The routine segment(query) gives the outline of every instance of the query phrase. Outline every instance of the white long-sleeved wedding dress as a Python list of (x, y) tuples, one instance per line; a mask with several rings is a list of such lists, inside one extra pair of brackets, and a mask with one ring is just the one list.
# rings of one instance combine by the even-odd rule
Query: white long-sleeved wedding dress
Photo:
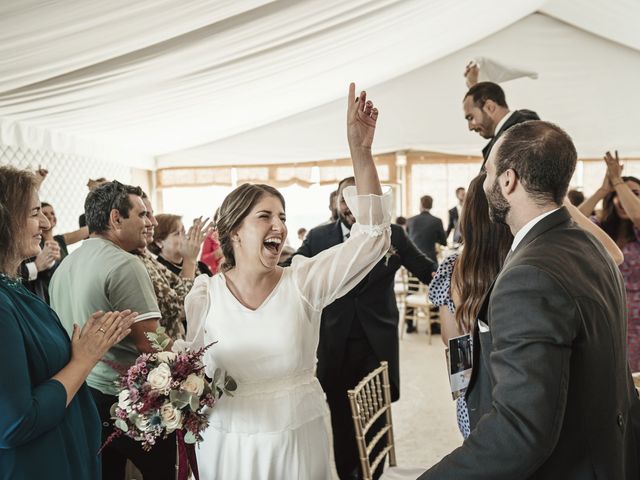
[(311, 258), (296, 256), (271, 293), (256, 310), (248, 309), (237, 300), (227, 287), (224, 275), (198, 277), (186, 301), (188, 328), (187, 343), (177, 342), (174, 349), (199, 347), (217, 341), (205, 354), (206, 371), (210, 377), (220, 367), (236, 380), (238, 387), (233, 396), (223, 396), (211, 412), (209, 425), (197, 450), (200, 478), (207, 480), (320, 480), (337, 478), (333, 458), (330, 417), (323, 390), (314, 375), (322, 309), (357, 285), (389, 249), (392, 194), (357, 196), (354, 186), (345, 190), (345, 199), (357, 221), (348, 240)]

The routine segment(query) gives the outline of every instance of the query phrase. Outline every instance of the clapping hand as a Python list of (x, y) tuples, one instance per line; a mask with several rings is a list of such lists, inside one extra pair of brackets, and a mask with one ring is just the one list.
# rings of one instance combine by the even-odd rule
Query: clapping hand
[(72, 358), (78, 361), (93, 366), (99, 361), (114, 344), (118, 343), (126, 337), (130, 332), (130, 328), (139, 313), (128, 310), (121, 312), (105, 312), (99, 311), (92, 314), (82, 328), (74, 324), (71, 341), (72, 345)]
[(187, 233), (180, 252), (183, 258), (183, 263), (195, 262), (203, 242), (206, 237), (211, 234), (213, 227), (212, 222), (209, 222), (209, 218), (202, 219), (202, 217), (197, 217), (193, 222)]
[(371, 150), (374, 135), (378, 116), (378, 110), (374, 107), (372, 102), (366, 100), (366, 92), (362, 91), (358, 97), (355, 96), (355, 83), (350, 83), (348, 98), (347, 126), (349, 145), (351, 149), (357, 149), (362, 148)]
[(607, 166), (607, 171), (606, 176), (609, 182), (610, 186), (610, 190), (618, 184), (623, 183), (622, 174), (623, 166), (620, 162), (617, 150), (615, 152), (615, 159), (608, 150), (604, 157), (605, 162)]
[(45, 242), (44, 246), (41, 251), (37, 256), (35, 260), (35, 264), (38, 271), (41, 272), (47, 270), (51, 268), (55, 262), (59, 260), (61, 256), (60, 252), (60, 248), (58, 244), (55, 240), (50, 240)]

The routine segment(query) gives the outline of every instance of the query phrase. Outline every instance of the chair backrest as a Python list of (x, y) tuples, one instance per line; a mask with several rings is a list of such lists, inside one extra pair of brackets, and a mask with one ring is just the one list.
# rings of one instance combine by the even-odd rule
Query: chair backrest
[[(353, 389), (348, 391), (360, 459), (362, 470), (363, 480), (372, 480), (372, 475), (388, 453), (389, 456), (389, 466), (396, 466), (395, 446), (391, 412), (391, 403), (390, 386), (387, 362), (383, 361), (380, 366), (369, 374)], [(374, 459), (370, 461), (371, 454), (374, 449), (384, 438), (384, 445)], [(383, 419), (384, 426), (372, 435), (367, 436), (374, 426), (379, 424), (378, 419)]]
[(410, 274), (409, 273), (407, 282), (408, 286), (408, 290), (413, 293), (424, 294), (426, 295), (428, 291), (428, 285), (423, 283), (416, 277)]

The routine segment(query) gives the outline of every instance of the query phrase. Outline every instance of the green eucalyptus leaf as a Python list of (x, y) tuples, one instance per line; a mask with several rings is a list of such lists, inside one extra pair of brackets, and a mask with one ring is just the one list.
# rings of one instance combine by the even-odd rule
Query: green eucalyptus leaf
[(184, 434), (184, 439), (185, 443), (190, 444), (195, 444), (197, 440), (196, 436), (191, 431), (187, 431), (185, 435)]
[(190, 402), (190, 407), (193, 412), (196, 412), (199, 408), (200, 406), (198, 397), (194, 395), (191, 395)]
[(181, 409), (185, 407), (190, 404), (191, 394), (182, 391), (172, 390), (169, 396), (170, 402), (177, 408)]
[(230, 376), (229, 375), (225, 375), (224, 389), (228, 392), (232, 392), (236, 390), (237, 388), (237, 384), (235, 380)]
[(121, 430), (126, 433), (129, 429), (126, 422), (123, 420), (119, 418), (115, 420), (114, 425)]
[(217, 385), (219, 381), (222, 374), (222, 370), (220, 368), (216, 368), (213, 378), (213, 384), (215, 384)]
[(116, 409), (118, 405), (118, 403), (114, 403), (111, 407), (110, 410), (110, 414), (111, 418), (116, 418)]

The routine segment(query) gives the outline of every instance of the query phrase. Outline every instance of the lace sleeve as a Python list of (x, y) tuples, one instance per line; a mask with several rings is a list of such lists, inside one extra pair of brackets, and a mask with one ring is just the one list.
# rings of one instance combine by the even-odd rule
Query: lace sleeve
[(210, 307), (210, 296), (209, 292), (210, 278), (205, 274), (196, 277), (194, 281), (193, 286), (187, 295), (185, 301), (185, 313), (187, 321), (187, 327), (186, 340), (176, 340), (173, 345), (173, 352), (183, 351), (188, 348), (193, 350), (205, 346), (205, 327), (206, 321)]
[(347, 187), (344, 191), (345, 200), (356, 220), (348, 240), (343, 243), (323, 251), (311, 258), (295, 255), (291, 266), (295, 283), (302, 297), (312, 308), (319, 310), (350, 291), (362, 280), (389, 249), (391, 232), (390, 227), (392, 197), (390, 189), (381, 196), (375, 195), (357, 195), (355, 187)]
[(438, 306), (446, 305), (451, 313), (451, 314), (455, 314), (455, 305), (451, 297), (451, 281), (453, 270), (459, 254), (455, 253), (446, 258), (439, 267), (434, 278), (429, 286), (429, 299), (433, 305)]

